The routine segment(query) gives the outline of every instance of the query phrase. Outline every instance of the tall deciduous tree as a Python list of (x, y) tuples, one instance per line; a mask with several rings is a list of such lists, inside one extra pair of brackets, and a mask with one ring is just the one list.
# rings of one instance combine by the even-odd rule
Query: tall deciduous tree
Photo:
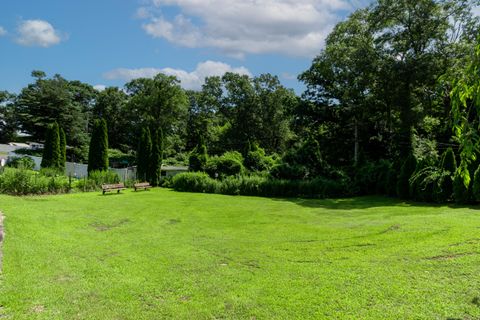
[(95, 171), (103, 171), (108, 170), (109, 163), (108, 156), (108, 133), (106, 121), (103, 119), (94, 121), (94, 125), (91, 138), (90, 145), (88, 161), (88, 172)]
[(185, 91), (181, 88), (179, 80), (175, 77), (162, 74), (158, 74), (152, 79), (143, 78), (133, 80), (125, 85), (126, 89), (130, 97), (127, 108), (129, 115), (133, 113), (132, 120), (136, 123), (137, 127), (146, 125), (152, 128), (159, 128), (163, 132), (165, 140), (165, 147), (176, 152), (183, 150), (182, 138), (185, 134), (188, 99)]
[(21, 129), (27, 133), (31, 134), (33, 139), (42, 140), (45, 136), (46, 129), (50, 123), (57, 122), (60, 126), (66, 130), (67, 139), (73, 146), (78, 159), (83, 159), (84, 155), (83, 152), (88, 144), (88, 137), (87, 133), (91, 104), (95, 96), (95, 90), (89, 85), (81, 83), (77, 81), (68, 81), (59, 75), (56, 75), (51, 78), (46, 78), (43, 72), (38, 71), (31, 74), (36, 78), (35, 82), (22, 89), (16, 100), (15, 104), (18, 121)]
[(117, 148), (127, 152), (130, 147), (134, 147), (131, 142), (136, 131), (131, 122), (129, 122), (129, 111), (127, 108), (128, 96), (124, 91), (116, 87), (109, 87), (98, 93), (92, 112), (94, 117), (105, 119), (108, 124), (109, 147), (113, 148)]

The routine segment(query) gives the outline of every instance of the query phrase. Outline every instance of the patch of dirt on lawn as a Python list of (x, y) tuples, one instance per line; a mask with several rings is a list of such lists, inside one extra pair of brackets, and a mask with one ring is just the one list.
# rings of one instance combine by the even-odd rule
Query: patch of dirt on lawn
[(124, 219), (120, 220), (111, 224), (107, 224), (98, 222), (91, 223), (90, 226), (96, 229), (96, 231), (103, 232), (103, 231), (107, 231), (114, 228), (119, 227), (125, 224), (130, 222), (130, 220), (128, 219)]
[(478, 253), (474, 252), (466, 252), (464, 253), (454, 253), (442, 255), (435, 256), (427, 258), (425, 259), (430, 260), (449, 260), (466, 256), (472, 255), (476, 255)]
[(396, 224), (397, 225), (393, 225), (388, 228), (387, 229), (380, 232), (378, 233), (380, 234), (384, 234), (392, 231), (396, 231), (400, 229), (400, 225)]

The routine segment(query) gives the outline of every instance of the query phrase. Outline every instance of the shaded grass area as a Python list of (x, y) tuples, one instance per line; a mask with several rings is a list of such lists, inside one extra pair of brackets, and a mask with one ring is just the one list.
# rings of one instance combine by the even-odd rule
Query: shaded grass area
[(384, 198), (368, 197), (334, 200), (273, 199), (184, 193), (155, 189), (151, 191), (104, 196), (95, 193), (19, 198), (0, 196), (0, 208), (6, 215), (3, 273), (0, 277), (0, 319), (333, 319), (475, 319), (480, 317), (480, 212), (475, 208), (417, 205)]

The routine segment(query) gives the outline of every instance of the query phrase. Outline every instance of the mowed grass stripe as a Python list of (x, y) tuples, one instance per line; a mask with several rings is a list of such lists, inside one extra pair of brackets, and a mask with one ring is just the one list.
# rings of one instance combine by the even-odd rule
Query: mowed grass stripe
[(413, 319), (480, 318), (480, 258), (480, 218), (478, 208), (457, 208), (409, 204), (390, 199), (374, 197), (334, 200), (277, 199), (182, 193), (160, 189), (104, 196), (95, 193), (19, 198), (0, 196), (0, 208), (6, 216), (3, 273), (0, 279), (0, 318), (13, 319), (158, 319), (165, 318), (188, 319)]

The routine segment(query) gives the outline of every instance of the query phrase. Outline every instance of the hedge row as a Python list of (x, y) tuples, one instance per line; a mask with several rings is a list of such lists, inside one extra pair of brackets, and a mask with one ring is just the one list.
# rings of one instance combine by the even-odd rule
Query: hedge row
[(335, 181), (323, 178), (318, 178), (310, 180), (285, 180), (256, 176), (233, 176), (220, 180), (212, 179), (207, 173), (191, 172), (176, 175), (172, 181), (172, 186), (176, 191), (189, 192), (214, 193), (232, 195), (267, 196), (268, 197), (295, 197), (320, 198), (349, 196), (347, 181)]

